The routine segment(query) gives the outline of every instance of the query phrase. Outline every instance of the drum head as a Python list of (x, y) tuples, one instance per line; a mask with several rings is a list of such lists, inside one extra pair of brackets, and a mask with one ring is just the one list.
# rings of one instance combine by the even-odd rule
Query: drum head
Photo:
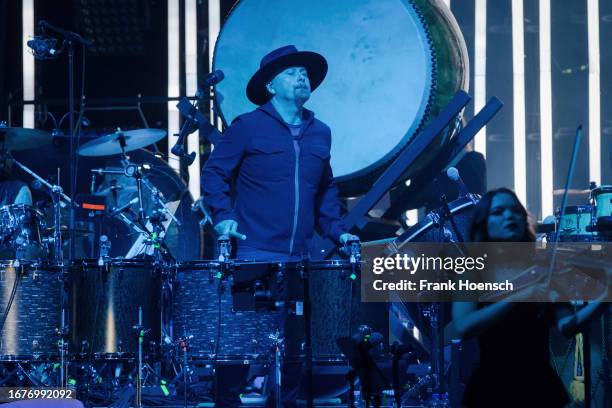
[(314, 111), (316, 116), (331, 127), (333, 136), (331, 162), (335, 177), (340, 184), (370, 174), (392, 159), (409, 141), (427, 116), (436, 92), (436, 63), (434, 47), (427, 25), (412, 1), (366, 0), (306, 1), (294, 0), (242, 0), (236, 5), (227, 19), (216, 43), (213, 66), (225, 72), (225, 79), (216, 86), (216, 101), (224, 121), (229, 124), (237, 116), (257, 107), (247, 100), (245, 89), (250, 77), (257, 71), (262, 57), (272, 50), (293, 43), (298, 49), (318, 52), (328, 60), (329, 70), (326, 78), (305, 106)]

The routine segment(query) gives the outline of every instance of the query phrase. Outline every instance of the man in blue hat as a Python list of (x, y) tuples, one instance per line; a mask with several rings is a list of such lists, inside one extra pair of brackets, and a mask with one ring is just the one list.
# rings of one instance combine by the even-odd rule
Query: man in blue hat
[[(217, 233), (237, 237), (237, 259), (261, 261), (298, 261), (308, 255), (315, 228), (323, 235), (341, 244), (359, 238), (348, 233), (340, 217), (340, 205), (330, 165), (331, 132), (329, 127), (314, 117), (314, 113), (304, 107), (312, 92), (321, 84), (327, 73), (327, 63), (323, 56), (314, 52), (298, 51), (295, 46), (290, 45), (273, 50), (262, 59), (259, 70), (251, 77), (246, 90), (248, 98), (260, 107), (236, 118), (215, 147), (203, 170), (203, 194), (205, 203), (210, 208)], [(294, 406), (302, 370), (301, 365), (284, 363), (282, 371), (282, 399), (285, 406)], [(288, 318), (286, 310), (281, 313), (279, 325), (281, 329), (291, 327), (285, 330), (285, 356), (300, 355), (298, 330), (298, 318)], [(233, 199), (229, 194), (234, 184)]]
[[(217, 233), (238, 237), (237, 259), (280, 261), (299, 260), (308, 253), (315, 228), (323, 235), (341, 244), (357, 237), (348, 233), (340, 218), (340, 206), (330, 164), (331, 133), (329, 127), (314, 117), (314, 113), (303, 107), (311, 94), (322, 82), (327, 72), (327, 63), (323, 56), (314, 52), (298, 51), (295, 46), (289, 45), (274, 50), (262, 59), (259, 70), (252, 76), (247, 87), (247, 97), (259, 107), (253, 111), (237, 117), (216, 146), (203, 171), (203, 193), (205, 202), (211, 211)], [(232, 183), (236, 185), (233, 201), (230, 192)]]

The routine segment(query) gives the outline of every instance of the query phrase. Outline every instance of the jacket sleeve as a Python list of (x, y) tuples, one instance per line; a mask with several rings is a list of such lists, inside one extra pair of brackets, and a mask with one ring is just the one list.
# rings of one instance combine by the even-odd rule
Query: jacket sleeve
[(209, 208), (215, 225), (219, 222), (230, 219), (236, 220), (236, 216), (234, 212), (230, 195), (231, 187), (234, 182), (246, 149), (247, 143), (249, 136), (244, 123), (238, 118), (224, 133), (219, 142), (214, 148), (202, 171), (202, 193), (205, 205)]
[(327, 161), (322, 176), (316, 198), (316, 223), (322, 234), (337, 243), (341, 234), (347, 232), (347, 228), (341, 218), (340, 202), (338, 196), (338, 191), (333, 181), (333, 173), (328, 159)]

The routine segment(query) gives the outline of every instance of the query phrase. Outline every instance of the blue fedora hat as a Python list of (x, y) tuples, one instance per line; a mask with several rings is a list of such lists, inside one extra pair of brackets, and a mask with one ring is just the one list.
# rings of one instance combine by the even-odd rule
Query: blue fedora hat
[(328, 67), (327, 62), (323, 56), (317, 53), (308, 51), (298, 51), (294, 45), (287, 45), (274, 50), (263, 57), (260, 63), (260, 68), (251, 78), (248, 83), (246, 90), (247, 96), (250, 101), (257, 105), (261, 105), (267, 102), (269, 98), (266, 85), (271, 79), (284, 69), (295, 66), (303, 67), (307, 70), (311, 86), (312, 92), (321, 84), (327, 73)]

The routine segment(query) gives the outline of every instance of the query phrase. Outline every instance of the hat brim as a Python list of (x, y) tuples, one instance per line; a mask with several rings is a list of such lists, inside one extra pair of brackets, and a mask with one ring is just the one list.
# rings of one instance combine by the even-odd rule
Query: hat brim
[(308, 51), (301, 51), (280, 57), (261, 68), (252, 76), (248, 83), (246, 91), (248, 99), (256, 105), (262, 105), (268, 101), (269, 97), (268, 93), (266, 89), (266, 84), (276, 75), (281, 71), (287, 68), (295, 66), (303, 67), (307, 70), (311, 87), (311, 91), (314, 91), (322, 82), (327, 74), (328, 66), (327, 62), (323, 56), (317, 53)]

